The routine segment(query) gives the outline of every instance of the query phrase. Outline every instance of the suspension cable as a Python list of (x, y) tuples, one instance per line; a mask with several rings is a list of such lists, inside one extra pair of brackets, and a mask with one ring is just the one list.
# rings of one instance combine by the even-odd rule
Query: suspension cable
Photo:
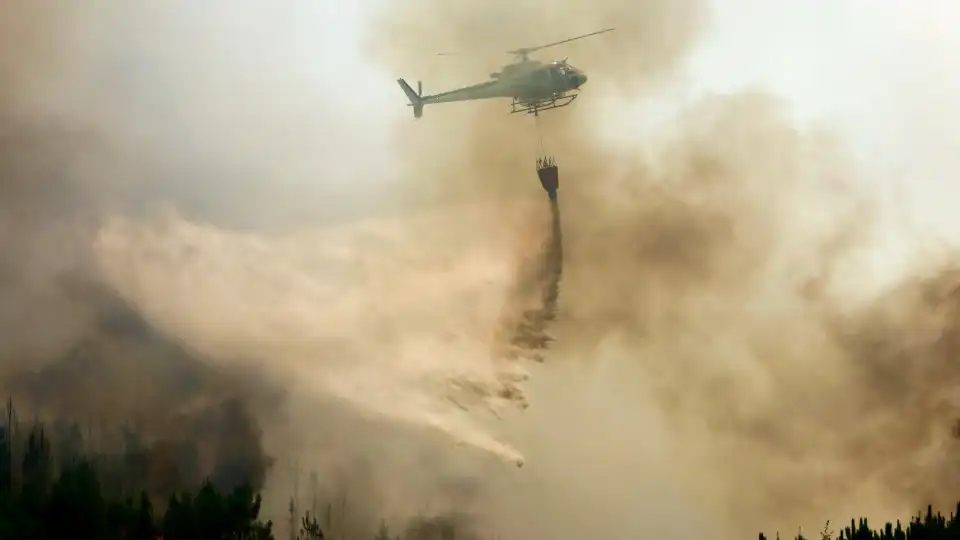
[(535, 116), (535, 127), (537, 132), (538, 142), (538, 147), (539, 153), (541, 157), (545, 156), (545, 146), (544, 146), (542, 129), (541, 128), (539, 116)]

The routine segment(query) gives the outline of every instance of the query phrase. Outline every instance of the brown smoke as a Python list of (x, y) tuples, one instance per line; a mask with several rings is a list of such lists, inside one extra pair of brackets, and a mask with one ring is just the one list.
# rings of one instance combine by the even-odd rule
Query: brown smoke
[[(224, 18), (217, 8), (144, 6), (105, 0), (73, 9), (38, 0), (0, 15), (0, 67), (5, 121), (3, 207), (4, 290), (14, 309), (4, 310), (5, 378), (63, 357), (75, 345), (116, 350), (79, 389), (72, 370), (46, 372), (67, 391), (63, 402), (125, 411), (148, 388), (141, 407), (159, 425), (181, 407), (183, 380), (198, 381), (200, 403), (241, 395), (255, 412), (264, 378), (288, 384), (289, 415), (268, 430), (272, 449), (305, 456), (324, 482), (349, 487), (347, 528), (373, 530), (379, 515), (401, 522), (420, 506), (428, 516), (469, 514), (472, 529), (519, 537), (646, 534), (682, 538), (714, 533), (732, 536), (867, 512), (882, 519), (956, 497), (952, 405), (955, 277), (926, 253), (892, 291), (869, 291), (859, 251), (871, 249), (885, 210), (850, 186), (858, 174), (830, 135), (790, 122), (784, 104), (759, 92), (704, 97), (627, 150), (602, 143), (604, 106), (669, 90), (710, 20), (703, 1), (454, 2), (421, 0), (388, 10), (370, 31), (369, 54), (409, 80), (423, 78), (427, 92), (481, 80), (508, 59), (485, 54), (614, 26), (617, 31), (538, 55), (564, 57), (591, 76), (577, 103), (540, 119), (546, 147), (559, 160), (564, 223), (562, 301), (550, 332), (557, 340), (544, 365), (501, 364), (489, 345), (504, 312), (514, 314), (516, 272), (536, 256), (545, 201), (532, 169), (538, 135), (531, 118), (509, 117), (502, 102), (428, 106), (421, 122), (403, 122), (394, 216), (284, 234), (231, 229), (224, 216), (250, 221), (285, 205), (278, 194), (287, 178), (327, 179), (340, 171), (304, 157), (348, 134), (334, 115), (297, 92), (298, 79), (280, 70), (284, 11), (267, 2)], [(153, 346), (113, 347), (118, 330), (106, 331), (99, 305), (49, 284), (77, 275), (67, 290), (101, 289), (190, 350), (183, 377)], [(529, 460), (522, 471), (495, 466), (411, 426), (425, 425), (504, 456), (517, 449)], [(481, 411), (527, 401), (529, 409), (492, 427), (469, 414), (453, 414), (448, 400)], [(308, 196), (292, 190), (322, 216), (353, 201)], [(137, 210), (165, 198), (180, 212), (149, 219)], [(285, 496), (286, 479), (278, 472), (266, 482)], [(119, 395), (87, 389), (108, 380)], [(271, 39), (252, 39), (250, 28), (268, 28)], [(449, 49), (466, 55), (457, 57), (426, 58)], [(131, 371), (152, 382), (133, 388)], [(253, 364), (257, 378), (234, 369)], [(524, 399), (500, 393), (516, 386)]]
[[(482, 81), (486, 72), (507, 61), (487, 53), (483, 61), (429, 57), (437, 51), (482, 50), (489, 52), (542, 43), (614, 25), (618, 30), (537, 57), (565, 57), (591, 76), (578, 103), (540, 119), (548, 150), (558, 157), (564, 205), (564, 301), (555, 330), (561, 344), (547, 363), (570, 366), (538, 369), (530, 380), (530, 408), (516, 439), (532, 463), (543, 462), (536, 481), (513, 485), (497, 504), (500, 527), (538, 537), (559, 532), (616, 535), (624, 530), (689, 537), (691, 529), (651, 518), (662, 513), (662, 500), (681, 492), (682, 506), (742, 533), (864, 513), (889, 520), (930, 502), (949, 505), (957, 498), (952, 395), (956, 371), (951, 359), (956, 278), (942, 258), (921, 258), (893, 291), (877, 293), (857, 279), (866, 275), (861, 251), (873, 249), (883, 210), (850, 181), (858, 174), (831, 135), (791, 124), (783, 104), (759, 92), (705, 97), (625, 152), (602, 146), (598, 131), (599, 104), (664, 88), (669, 75), (677, 73), (708, 19), (703, 2), (576, 2), (559, 7), (542, 2), (446, 2), (423, 0), (383, 14), (371, 35), (370, 55), (400, 76), (425, 80), (425, 93)], [(416, 171), (402, 187), (407, 195), (451, 203), (466, 197), (494, 201), (540, 191), (532, 171), (536, 136), (532, 119), (508, 117), (504, 102), (427, 106), (422, 121), (402, 128), (407, 167)], [(544, 482), (556, 491), (577, 490), (583, 497), (543, 499)], [(647, 524), (631, 524), (629, 513), (649, 506)], [(665, 449), (666, 459), (643, 454), (641, 441)], [(662, 493), (638, 494), (639, 484), (659, 484)], [(586, 381), (599, 378), (607, 384), (591, 394)], [(544, 515), (577, 517), (547, 526)], [(590, 450), (570, 441), (589, 440)]]
[[(419, 358), (433, 346), (404, 339), (405, 331), (436, 332), (445, 316), (442, 310), (407, 318), (411, 327), (394, 326), (395, 317), (423, 302), (402, 292), (431, 292), (439, 299), (463, 289), (495, 310), (500, 299), (459, 280), (467, 273), (480, 281), (497, 280), (502, 270), (483, 253), (470, 258), (449, 257), (438, 274), (424, 276), (404, 289), (366, 266), (396, 267), (400, 282), (415, 279), (420, 267), (407, 239), (374, 222), (311, 237), (236, 230), (236, 223), (277, 226), (304, 196), (304, 177), (312, 181), (316, 157), (332, 178), (338, 167), (316, 148), (340, 136), (323, 114), (311, 122), (302, 110), (323, 111), (308, 90), (295, 99), (296, 75), (280, 73), (271, 53), (289, 52), (250, 41), (246, 23), (263, 30), (266, 11), (284, 22), (272, 3), (249, 5), (227, 17), (187, 2), (149, 5), (105, 0), (79, 9), (41, 0), (0, 15), (0, 74), (2, 78), (0, 184), (2, 218), (3, 366), (0, 389), (15, 393), (22, 414), (105, 425), (106, 431), (127, 420), (142, 429), (158, 490), (185, 485), (176, 476), (210, 475), (226, 484), (243, 478), (272, 489), (270, 518), (286, 500), (291, 484), (278, 466), (269, 480), (265, 445), (281, 460), (304, 454), (327, 482), (343, 473), (364, 507), (351, 513), (355, 526), (375, 524), (380, 514), (407, 517), (417, 510), (440, 472), (411, 473), (408, 459), (376, 469), (376, 482), (395, 475), (402, 492), (362, 482), (362, 459), (390, 441), (389, 453), (419, 457), (423, 434), (396, 434), (380, 424), (368, 429), (357, 413), (384, 410), (420, 426), (423, 412), (436, 412), (427, 422), (447, 431), (454, 422), (431, 393), (396, 391), (427, 384), (445, 388), (446, 377), (465, 374), (463, 369), (427, 371), (431, 379), (420, 381), (421, 369), (395, 361), (403, 357)], [(468, 325), (457, 319), (442, 340), (455, 351), (459, 340), (485, 358), (486, 329), (458, 335)], [(356, 200), (320, 204), (325, 190), (314, 190), (308, 207), (324, 221)], [(165, 229), (142, 213), (167, 202), (199, 225), (177, 216)], [(337, 298), (336, 275), (373, 280), (362, 294)], [(275, 379), (291, 387), (286, 417), (278, 418)], [(182, 455), (191, 443), (201, 446), (200, 465), (188, 472)], [(440, 230), (430, 249), (456, 245), (463, 237)], [(469, 383), (493, 377), (481, 362), (461, 363), (480, 372), (464, 379)], [(351, 331), (383, 338), (383, 346), (366, 347)], [(434, 223), (405, 223), (421, 239)], [(476, 428), (473, 445), (497, 444)], [(331, 275), (329, 287), (311, 273), (319, 268)], [(113, 439), (100, 451), (119, 451), (125, 441)], [(316, 246), (330, 248), (329, 258), (309, 256)], [(441, 366), (448, 352), (440, 351), (427, 367)], [(514, 230), (516, 223), (505, 219), (502, 230)], [(341, 403), (362, 403), (345, 413)], [(445, 450), (448, 439), (428, 444)], [(229, 45), (229, 62), (217, 38)], [(121, 241), (132, 238), (143, 243), (130, 247)], [(419, 256), (435, 262), (433, 250)], [(412, 489), (422, 479), (430, 488)], [(367, 292), (376, 300), (368, 311)], [(247, 55), (236, 53), (246, 42)]]
[[(277, 389), (239, 369), (221, 369), (152, 327), (105, 281), (91, 249), (103, 216), (122, 207), (130, 173), (137, 171), (134, 157), (121, 152), (102, 128), (111, 121), (91, 95), (84, 100), (82, 82), (74, 75), (88, 67), (81, 61), (90, 51), (83, 32), (91, 28), (81, 9), (41, 2), (5, 7), (0, 18), (0, 295), (4, 299), (0, 314), (0, 395), (12, 398), (20, 418), (27, 423), (35, 418), (60, 426), (73, 422), (84, 428), (82, 453), (119, 454), (130, 447), (121, 436), (121, 426), (136, 424), (148, 463), (142, 477), (117, 480), (127, 486), (148, 488), (165, 498), (171, 489), (195, 489), (207, 476), (226, 489), (245, 481), (262, 488), (271, 460), (265, 453), (258, 416), (272, 414), (277, 405)], [(191, 447), (200, 451), (194, 470), (173, 448)], [(69, 105), (74, 98), (90, 108), (79, 112)]]

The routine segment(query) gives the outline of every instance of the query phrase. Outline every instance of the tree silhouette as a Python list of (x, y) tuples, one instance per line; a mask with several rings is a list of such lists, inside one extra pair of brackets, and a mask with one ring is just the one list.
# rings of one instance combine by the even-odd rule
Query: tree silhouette
[(139, 431), (127, 425), (121, 428), (122, 451), (116, 454), (101, 453), (83, 456), (83, 431), (77, 423), (57, 420), (49, 430), (38, 421), (21, 437), (12, 402), (8, 402), (6, 424), (0, 427), (0, 540), (40, 540), (51, 539), (92, 540), (135, 539), (154, 540), (160, 535), (166, 540), (192, 539), (273, 540), (272, 523), (259, 521), (261, 498), (247, 482), (228, 492), (221, 492), (210, 482), (203, 482), (195, 497), (184, 491), (169, 493), (166, 511), (159, 517), (148, 488), (151, 455)]
[(381, 520), (376, 536), (375, 535), (374, 540), (392, 540), (390, 536), (389, 529), (386, 524), (385, 521)]
[[(101, 443), (97, 452), (91, 452), (91, 429), (82, 429), (78, 423), (58, 419), (48, 427), (37, 420), (22, 430), (11, 401), (7, 404), (5, 425), (0, 425), (0, 540), (157, 540), (274, 540), (273, 523), (260, 521), (262, 498), (255, 488), (260, 477), (228, 489), (219, 484), (234, 483), (250, 470), (241, 462), (229, 462), (214, 471), (217, 475), (197, 484), (194, 490), (183, 489), (199, 470), (197, 447), (181, 440), (154, 446), (147, 442), (137, 428), (127, 425), (120, 428), (119, 451), (109, 454)], [(946, 517), (929, 506), (904, 525), (899, 521), (874, 529), (865, 518), (855, 519), (836, 534), (836, 540), (960, 540), (960, 501), (952, 514)], [(414, 517), (395, 540), (452, 540), (458, 536), (457, 519)], [(323, 540), (327, 537), (315, 514), (315, 508), (301, 516), (291, 507), (291, 537), (297, 540)], [(378, 529), (372, 522), (369, 537), (375, 540), (392, 540), (387, 524), (380, 520)], [(835, 540), (830, 521), (826, 523), (819, 540)], [(339, 540), (355, 540), (334, 529)], [(758, 540), (768, 540), (761, 532)], [(795, 540), (806, 540), (800, 533)]]

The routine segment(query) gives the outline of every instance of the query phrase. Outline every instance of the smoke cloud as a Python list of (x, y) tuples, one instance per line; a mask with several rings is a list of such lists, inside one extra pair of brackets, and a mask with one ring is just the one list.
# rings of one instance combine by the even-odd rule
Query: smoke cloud
[[(929, 502), (952, 505), (954, 459), (951, 429), (956, 414), (948, 344), (954, 328), (951, 295), (956, 286), (952, 253), (922, 252), (891, 290), (876, 290), (865, 254), (882, 246), (886, 210), (854, 181), (861, 174), (832, 134), (792, 122), (787, 105), (760, 91), (703, 97), (626, 150), (606, 146), (597, 121), (603, 101), (665, 88), (703, 32), (710, 15), (701, 2), (575, 3), (560, 10), (536, 1), (474, 4), (424, 1), (385, 13), (369, 44), (372, 56), (402, 74), (419, 70), (440, 89), (480, 81), (485, 68), (503, 64), (497, 57), (444, 63), (426, 58), (438, 49), (496, 51), (551, 41), (613, 25), (618, 29), (555, 52), (591, 75), (578, 104), (539, 119), (539, 130), (560, 165), (564, 219), (564, 276), (555, 350), (531, 379), (530, 407), (516, 435), (539, 481), (515, 485), (497, 517), (513, 524), (534, 515), (577, 516), (551, 525), (515, 525), (522, 534), (606, 534), (639, 529), (680, 537), (696, 532), (655, 516), (670, 515), (662, 500), (680, 493), (679, 505), (742, 534), (863, 512), (890, 520)], [(531, 119), (506, 118), (502, 103), (428, 106), (414, 136), (406, 126), (402, 143), (414, 173), (404, 190), (439, 201), (490, 200), (538, 191), (531, 171), (538, 131)], [(590, 494), (593, 503), (542, 498), (544, 487)], [(656, 496), (633, 484), (649, 484), (661, 486)], [(644, 526), (629, 521), (636, 511), (648, 518)], [(505, 204), (490, 221), (510, 211)], [(433, 174), (440, 167), (456, 174)], [(592, 524), (576, 523), (588, 514)]]
[[(703, 96), (628, 148), (605, 143), (602, 107), (618, 100), (651, 97), (682, 82), (684, 62), (709, 27), (707, 4), (699, 1), (569, 2), (562, 9), (538, 0), (481, 3), (416, 0), (384, 10), (366, 30), (367, 56), (400, 75), (424, 79), (426, 92), (478, 81), (510, 59), (500, 52), (613, 26), (618, 30), (538, 55), (564, 57), (591, 77), (576, 105), (533, 119), (507, 116), (503, 103), (428, 106), (421, 122), (394, 126), (390, 175), (350, 192), (344, 179), (378, 175), (359, 166), (368, 149), (355, 142), (371, 134), (309, 92), (289, 30), (304, 7), (250, 2), (228, 17), (217, 7), (100, 1), (95, 9), (32, 2), (0, 15), (2, 275), (3, 388), (26, 388), (39, 408), (152, 413), (153, 434), (210, 432), (206, 421), (170, 422), (183, 411), (216, 410), (246, 426), (213, 438), (242, 442), (250, 464), (299, 455), (324, 483), (351, 495), (340, 527), (358, 533), (384, 517), (400, 522), (416, 512), (451, 518), (476, 533), (534, 537), (638, 533), (684, 538), (718, 527), (730, 537), (863, 513), (889, 519), (927, 503), (951, 504), (956, 496), (954, 354), (957, 277), (951, 252), (918, 252), (908, 272), (878, 289), (866, 261), (884, 237), (888, 210), (858, 188), (860, 172), (833, 134), (793, 122), (787, 105), (761, 92)], [(550, 208), (532, 170), (540, 134), (561, 168), (562, 267), (537, 260), (543, 243), (559, 248)], [(552, 312), (556, 282), (560, 287), (555, 320), (536, 334), (556, 339), (538, 363), (505, 347), (526, 311)], [(275, 466), (264, 482), (284, 499), (291, 474)], [(453, 440), (527, 465), (520, 471), (451, 444)], [(102, 360), (88, 370), (77, 347)], [(433, 54), (443, 51), (464, 53), (453, 61)], [(376, 196), (357, 195), (376, 184)]]

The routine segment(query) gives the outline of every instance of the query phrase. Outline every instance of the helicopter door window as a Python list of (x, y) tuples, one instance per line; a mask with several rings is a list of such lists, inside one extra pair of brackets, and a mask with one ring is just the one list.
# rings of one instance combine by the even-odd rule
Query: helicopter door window
[(551, 81), (555, 84), (561, 85), (565, 83), (565, 79), (566, 79), (564, 70), (560, 69), (555, 70), (551, 70), (550, 75)]

